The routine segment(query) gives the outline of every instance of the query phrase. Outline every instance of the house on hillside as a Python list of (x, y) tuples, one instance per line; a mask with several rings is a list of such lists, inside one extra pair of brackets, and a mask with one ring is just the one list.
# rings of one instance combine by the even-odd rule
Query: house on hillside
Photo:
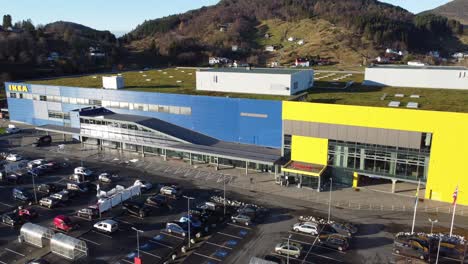
[(265, 47), (265, 51), (270, 52), (274, 52), (276, 50), (275, 46), (271, 45), (269, 45)]
[(226, 32), (228, 28), (229, 25), (227, 24), (222, 24), (218, 25), (218, 28), (220, 32)]
[(9, 27), (7, 29), (8, 32), (17, 33), (22, 33), (23, 31), (23, 30), (19, 28)]
[(230, 63), (230, 59), (223, 57), (210, 57), (209, 60), (209, 65), (213, 66), (214, 65), (225, 65)]
[(268, 33), (266, 33), (264, 36), (265, 39), (268, 39), (272, 36)]
[(288, 38), (289, 43), (290, 42), (294, 42), (295, 40), (295, 38), (291, 36), (291, 37)]
[(231, 49), (233, 52), (237, 52), (239, 50), (239, 46), (237, 45), (233, 45), (232, 44)]
[(298, 67), (310, 67), (310, 60), (309, 60), (305, 58), (297, 58), (295, 61), (295, 66)]
[(304, 40), (302, 39), (298, 41), (297, 40), (297, 44), (302, 46), (303, 45), (305, 44)]
[(101, 48), (95, 47), (89, 47), (89, 56), (96, 58), (102, 58), (106, 56), (106, 54), (99, 49)]

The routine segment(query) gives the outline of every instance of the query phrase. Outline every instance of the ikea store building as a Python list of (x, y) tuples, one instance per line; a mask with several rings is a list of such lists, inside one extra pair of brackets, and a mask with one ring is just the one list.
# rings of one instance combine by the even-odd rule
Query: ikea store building
[(284, 101), (277, 101), (141, 92), (132, 91), (40, 85), (24, 83), (5, 83), (10, 120), (34, 125), (39, 130), (55, 133), (71, 135), (85, 143), (107, 148), (138, 152), (144, 155), (158, 155), (168, 158), (184, 159), (191, 163), (203, 162), (223, 166), (232, 166), (272, 173), (278, 181), (286, 178), (301, 187), (317, 189), (332, 177), (334, 181), (349, 186), (359, 186), (360, 181), (365, 178), (384, 179), (390, 182), (420, 182), (425, 185), (425, 198), (451, 203), (454, 190), (458, 186), (459, 190), (458, 203), (468, 205), (468, 173), (466, 169), (468, 142), (468, 114), (447, 112)]

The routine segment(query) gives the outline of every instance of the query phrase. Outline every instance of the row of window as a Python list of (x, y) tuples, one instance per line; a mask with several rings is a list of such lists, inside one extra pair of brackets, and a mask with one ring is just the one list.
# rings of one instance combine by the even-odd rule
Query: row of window
[(122, 109), (144, 111), (164, 113), (174, 114), (181, 115), (191, 115), (192, 111), (191, 107), (187, 107), (164, 105), (144, 104), (112, 101), (102, 100), (97, 100), (82, 98), (77, 98), (57, 96), (48, 96), (35, 94), (21, 93), (7, 93), (7, 96), (11, 98), (26, 99), (40, 101), (45, 101), (63, 103), (69, 104), (102, 106), (102, 107)]
[(70, 114), (68, 113), (57, 111), (53, 111), (49, 110), (48, 113), (48, 117), (50, 118), (57, 119), (70, 120)]

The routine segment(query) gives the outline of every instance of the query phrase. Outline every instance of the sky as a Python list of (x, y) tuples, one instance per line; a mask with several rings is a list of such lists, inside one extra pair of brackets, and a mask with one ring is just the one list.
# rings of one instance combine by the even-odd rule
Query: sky
[[(119, 36), (133, 29), (145, 20), (157, 18), (173, 14), (181, 13), (204, 6), (216, 4), (219, 0), (128, 0), (71, 0), (66, 1), (62, 0), (11, 0), (9, 1), (4, 1), (0, 7), (0, 14), (11, 14), (14, 21), (27, 19), (31, 18), (34, 24), (45, 24), (60, 20), (78, 23), (100, 30), (109, 30)], [(418, 13), (422, 11), (434, 8), (451, 0), (381, 0), (381, 1), (400, 6), (414, 13)]]

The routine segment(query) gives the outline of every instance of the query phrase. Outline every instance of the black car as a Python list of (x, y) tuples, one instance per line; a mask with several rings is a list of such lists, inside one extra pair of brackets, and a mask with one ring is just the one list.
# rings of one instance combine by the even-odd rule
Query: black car
[(50, 146), (52, 142), (52, 137), (49, 135), (45, 135), (47, 136), (44, 136), (36, 138), (36, 142), (33, 143), (33, 146), (36, 147)]
[(11, 212), (2, 215), (2, 222), (5, 224), (13, 226), (19, 225), (24, 223), (23, 219), (21, 217), (20, 218), (16, 212)]
[(84, 208), (77, 211), (77, 216), (90, 219), (91, 221), (91, 219), (99, 217), (99, 210), (96, 208), (92, 208), (88, 207), (90, 208)]
[(54, 193), (58, 191), (59, 191), (59, 187), (55, 184), (51, 183), (47, 184), (41, 184), (37, 186), (37, 191), (42, 192), (48, 194)]
[(151, 211), (151, 208), (142, 203), (140, 203), (127, 201), (122, 204), (122, 208), (127, 211), (127, 213), (143, 218), (149, 215)]
[(149, 205), (161, 207), (165, 207), (169, 205), (168, 204), (167, 197), (163, 195), (159, 194), (157, 195), (151, 196), (147, 198), (145, 203)]
[(283, 259), (279, 257), (272, 255), (266, 255), (263, 259), (271, 262), (279, 264), (283, 264), (285, 263)]
[(13, 199), (18, 200), (24, 202), (31, 202), (33, 199), (31, 195), (23, 189), (21, 188), (14, 188), (12, 191), (12, 195)]
[(348, 239), (344, 236), (337, 234), (332, 234), (330, 235), (320, 235), (319, 238), (319, 243), (322, 245), (339, 250), (340, 251), (344, 251), (348, 249), (349, 247)]

